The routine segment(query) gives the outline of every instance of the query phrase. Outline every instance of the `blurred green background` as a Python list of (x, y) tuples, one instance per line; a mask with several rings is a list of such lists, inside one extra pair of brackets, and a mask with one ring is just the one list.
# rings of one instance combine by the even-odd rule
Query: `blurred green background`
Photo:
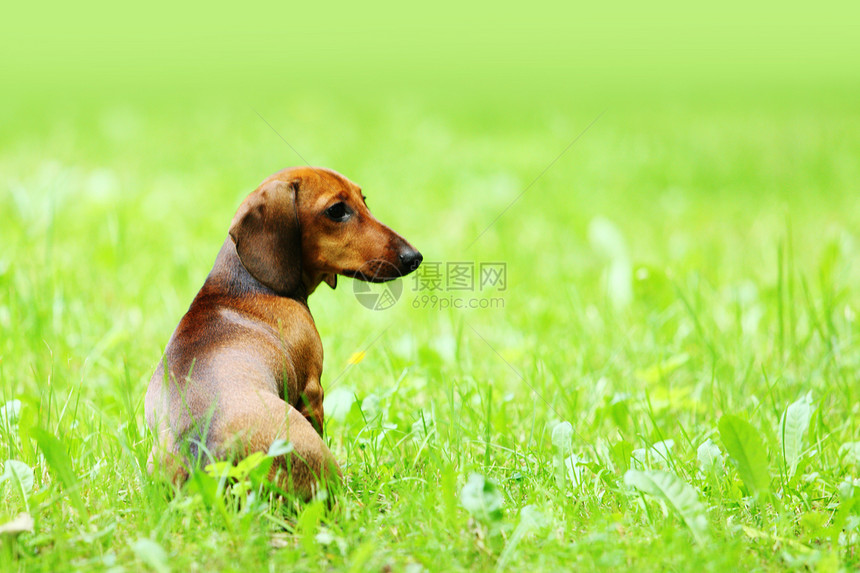
[[(604, 260), (588, 244), (587, 225), (601, 215), (621, 226), (634, 262), (691, 265), (717, 280), (739, 280), (758, 273), (775, 278), (775, 248), (793, 219), (803, 234), (795, 248), (806, 264), (817, 263), (823, 249), (857, 226), (859, 37), (856, 6), (849, 2), (802, 5), (733, 2), (716, 5), (608, 3), (595, 7), (540, 1), (516, 8), (443, 2), (426, 7), (250, 3), (228, 10), (166, 2), (133, 9), (112, 3), (57, 5), (19, 3), (8, 8), (0, 29), (0, 125), (4, 266), (40, 260), (92, 273), (101, 256), (110, 280), (129, 281), (125, 295), (111, 281), (99, 283), (106, 301), (121, 295), (123, 307), (157, 308), (151, 297), (171, 297), (169, 316), (153, 328), (163, 333), (199, 285), (239, 200), (270, 172), (305, 161), (338, 169), (365, 187), (378, 216), (409, 237), (432, 260), (512, 257), (513, 283), (543, 280), (559, 286), (588, 278), (597, 285)], [(602, 112), (596, 124), (473, 246), (468, 245)], [(515, 262), (528, 253), (525, 269)]]
[(387, 80), (408, 88), (409, 82), (423, 77), (427, 85), (449, 84), (452, 93), (474, 90), (485, 79), (508, 92), (527, 94), (542, 91), (529, 84), (539, 78), (554, 78), (555, 86), (582, 87), (606, 82), (631, 87), (667, 82), (683, 85), (695, 80), (716, 84), (737, 81), (808, 83), (833, 80), (846, 85), (857, 80), (857, 37), (856, 6), (849, 2), (821, 2), (816, 4), (727, 2), (709, 6), (695, 6), (680, 2), (645, 5), (629, 2), (609, 2), (591, 7), (559, 2), (539, 2), (507, 8), (476, 3), (439, 2), (430, 7), (408, 7), (399, 3), (294, 5), (250, 1), (239, 9), (220, 10), (202, 5), (156, 2), (136, 9), (111, 3), (84, 2), (73, 6), (47, 3), (17, 4), (7, 10), (3, 26), (3, 68), (9, 79), (55, 88), (60, 85), (99, 92), (111, 86), (133, 86), (147, 93), (162, 92), (165, 80), (177, 80), (189, 87), (201, 81), (205, 87), (230, 86), (233, 93), (249, 93), (250, 85), (241, 86), (243, 80), (253, 81), (257, 88), (302, 88), (321, 80), (330, 86), (364, 77), (363, 86), (378, 84), (368, 73), (381, 71)]
[[(616, 567), (672, 562), (679, 568), (781, 566), (791, 561), (737, 533), (736, 522), (809, 545), (808, 552), (788, 543), (788, 553), (856, 565), (856, 556), (809, 523), (828, 523), (839, 483), (858, 468), (841, 446), (857, 442), (859, 353), (857, 344), (860, 150), (860, 13), (855, 2), (577, 5), (534, 1), (525, 5), (273, 4), (250, 2), (224, 9), (175, 3), (17, 4), (4, 8), (0, 28), (0, 400), (21, 399), (21, 427), (44, 427), (64, 439), (90, 515), (89, 522), (50, 500), (58, 486), (26, 432), (1, 434), (9, 456), (36, 468), (37, 483), (30, 504), (38, 534), (22, 538), (20, 567), (102, 566), (147, 559), (125, 540), (144, 535), (160, 542), (178, 568), (195, 563), (217, 568), (266, 561), (271, 539), (265, 522), (236, 529), (187, 499), (163, 500), (141, 473), (150, 440), (142, 425), (142, 395), (169, 335), (206, 276), (240, 200), (271, 172), (303, 162), (335, 168), (361, 185), (375, 214), (421, 249), (427, 261), (504, 261), (509, 267), (504, 310), (446, 311), (413, 309), (408, 281), (403, 302), (377, 313), (358, 305), (345, 278), (335, 292), (322, 285), (309, 301), (326, 350), (324, 384), (330, 396), (335, 379), (352, 415), (331, 418), (326, 434), (347, 475), (346, 517), (327, 524), (350, 545), (332, 563), (343, 566), (370, 545), (376, 567), (418, 561), (431, 568), (442, 551), (462, 570), (494, 567), (506, 545), (498, 535), (484, 543), (454, 496), (473, 470), (503, 484), (507, 532), (524, 503), (537, 504), (558, 534), (521, 544), (522, 560), (557, 569), (568, 562)], [(693, 552), (682, 524), (633, 503), (620, 483), (625, 467), (610, 460), (610, 448), (646, 448), (669, 437), (677, 442), (674, 467), (707, 505), (717, 544)], [(735, 473), (712, 483), (699, 475), (695, 452), (728, 411), (747, 417), (765, 435), (774, 490), (784, 486), (785, 511), (750, 510)], [(817, 413), (806, 442), (809, 464), (819, 475), (788, 487), (782, 481), (777, 424), (784, 408), (812, 390)], [(594, 487), (573, 496), (554, 477), (550, 432), (562, 418), (575, 424), (574, 450), (592, 465)], [(438, 436), (419, 449), (404, 438), (426, 414), (436, 420)], [(315, 554), (278, 552), (277, 559), (307, 567)], [(202, 516), (215, 521), (211, 538), (188, 527)], [(12, 516), (22, 508), (6, 489), (1, 514)], [(79, 531), (109, 531), (94, 542)], [(350, 367), (351, 356), (364, 349), (367, 358)]]
[(18, 3), (5, 11), (0, 42), (5, 98), (28, 97), (34, 103), (54, 102), (84, 93), (91, 102), (130, 98), (166, 101), (205, 97), (221, 100), (228, 96), (251, 102), (291, 94), (324, 91), (336, 97), (377, 101), (408, 93), (435, 98), (441, 105), (459, 107), (464, 99), (479, 97), (496, 104), (514, 98), (540, 103), (568, 101), (586, 96), (635, 105), (646, 94), (683, 94), (711, 99), (746, 97), (762, 89), (781, 100), (801, 94), (820, 95), (836, 88), (850, 91), (858, 81), (856, 5), (850, 2), (790, 3), (726, 2), (705, 7), (678, 3), (639, 4), (619, 1), (588, 6), (543, 1), (511, 8), (474, 3), (439, 2), (430, 7), (407, 7), (397, 2), (368, 5), (247, 3), (239, 9), (221, 10), (202, 5), (156, 2), (137, 9), (107, 2), (74, 4)]

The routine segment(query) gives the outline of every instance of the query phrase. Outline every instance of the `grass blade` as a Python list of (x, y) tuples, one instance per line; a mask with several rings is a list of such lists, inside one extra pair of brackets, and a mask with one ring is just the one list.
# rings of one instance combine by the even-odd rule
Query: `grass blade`
[(79, 492), (77, 479), (74, 472), (71, 460), (62, 442), (52, 434), (40, 429), (34, 429), (33, 434), (51, 470), (63, 486), (71, 501), (82, 519), (86, 517), (88, 513)]

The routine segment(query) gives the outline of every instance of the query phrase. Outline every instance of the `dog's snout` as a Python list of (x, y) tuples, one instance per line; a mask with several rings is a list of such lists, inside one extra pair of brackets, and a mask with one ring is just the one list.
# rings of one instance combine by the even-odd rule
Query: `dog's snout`
[(423, 257), (421, 253), (413, 248), (405, 247), (399, 254), (399, 259), (402, 266), (409, 272), (414, 271), (420, 265), (423, 260)]

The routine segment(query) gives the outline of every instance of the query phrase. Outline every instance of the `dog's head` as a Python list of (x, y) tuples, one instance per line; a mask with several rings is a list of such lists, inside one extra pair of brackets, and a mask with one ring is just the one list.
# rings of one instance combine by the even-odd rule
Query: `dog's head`
[(416, 270), (424, 257), (402, 237), (380, 222), (370, 213), (360, 187), (338, 173), (324, 168), (297, 167), (283, 170), (269, 177), (243, 201), (234, 218), (229, 231), (242, 265), (261, 283), (281, 294), (293, 294), (303, 287), (309, 295), (322, 280), (335, 289), (338, 274), (373, 282), (382, 282), (395, 279)]

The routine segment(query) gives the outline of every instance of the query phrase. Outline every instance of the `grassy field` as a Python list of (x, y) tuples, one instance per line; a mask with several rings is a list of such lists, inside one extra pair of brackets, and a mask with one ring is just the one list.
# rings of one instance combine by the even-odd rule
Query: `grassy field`
[[(548, 83), (547, 91), (498, 93), (503, 74), (487, 85), (454, 74), (445, 89), (419, 82), (343, 91), (307, 88), (248, 94), (184, 91), (176, 82), (107, 94), (81, 88), (70, 95), (33, 90), (3, 99), (0, 162), (0, 571), (126, 570), (227, 571), (283, 570), (418, 571), (496, 570), (847, 571), (860, 569), (860, 188), (860, 110), (850, 84), (741, 91), (631, 94)], [(143, 393), (168, 338), (210, 269), (237, 205), (268, 173), (306, 161), (336, 169), (361, 184), (373, 212), (423, 251), (425, 280), (434, 268), (444, 274), (440, 291), (406, 277), (401, 298), (390, 309), (373, 311), (359, 303), (347, 278), (333, 292), (323, 285), (309, 300), (325, 348), (326, 436), (347, 481), (333, 510), (320, 500), (303, 506), (271, 499), (252, 462), (232, 471), (232, 488), (214, 471), (178, 492), (148, 478), (144, 468), (152, 440), (143, 421)], [(482, 265), (505, 265), (506, 284), (480, 284)], [(473, 289), (454, 290), (453, 267), (477, 272)]]

